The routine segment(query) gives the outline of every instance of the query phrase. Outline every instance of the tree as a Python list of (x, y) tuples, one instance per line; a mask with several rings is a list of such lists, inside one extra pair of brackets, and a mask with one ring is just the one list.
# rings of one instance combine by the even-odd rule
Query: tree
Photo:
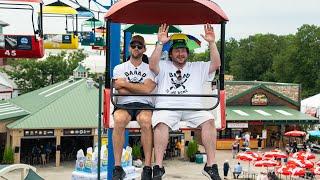
[(87, 56), (83, 53), (83, 49), (78, 51), (75, 51), (69, 54), (63, 51), (56, 55), (50, 55), (44, 60), (25, 59), (17, 60), (9, 60), (10, 68), (3, 69), (15, 82), (22, 93), (26, 93), (52, 84), (62, 81), (68, 78), (72, 74), (73, 70), (77, 67), (79, 62), (83, 60)]

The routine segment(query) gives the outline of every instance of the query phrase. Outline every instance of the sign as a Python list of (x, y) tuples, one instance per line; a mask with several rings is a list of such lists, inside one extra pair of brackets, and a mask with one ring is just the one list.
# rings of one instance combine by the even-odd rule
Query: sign
[(92, 135), (92, 129), (64, 129), (63, 131), (63, 135), (67, 136), (71, 136), (84, 135)]
[(27, 137), (34, 136), (43, 136), (41, 137), (50, 136), (54, 136), (54, 129), (41, 129), (39, 130), (24, 130), (24, 136), (29, 136)]
[(248, 128), (248, 123), (227, 123), (227, 128)]
[(257, 94), (254, 94), (251, 100), (251, 104), (254, 106), (255, 105), (262, 106), (266, 106), (268, 104), (268, 100), (266, 95), (261, 93)]
[(262, 131), (262, 137), (263, 139), (267, 139), (267, 130), (265, 129), (263, 130)]

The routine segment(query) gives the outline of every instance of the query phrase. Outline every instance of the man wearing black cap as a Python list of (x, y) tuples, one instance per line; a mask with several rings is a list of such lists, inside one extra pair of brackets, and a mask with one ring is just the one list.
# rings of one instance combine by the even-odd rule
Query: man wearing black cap
[[(149, 66), (156, 76), (157, 82), (158, 94), (198, 94), (203, 91), (203, 84), (214, 76), (215, 72), (220, 66), (220, 57), (215, 42), (215, 34), (212, 26), (208, 24), (204, 25), (205, 35), (201, 35), (209, 44), (211, 62), (187, 62), (189, 50), (185, 39), (179, 39), (173, 40), (169, 53), (169, 57), (170, 61), (160, 61), (163, 44), (169, 41), (168, 32), (169, 26), (162, 24), (159, 29), (158, 34), (158, 41), (154, 51), (150, 58)], [(213, 113), (207, 111), (154, 111), (152, 118), (152, 125), (154, 129), (154, 143), (156, 164), (153, 168), (153, 180), (161, 180), (165, 174), (165, 170), (162, 164), (164, 154), (168, 141), (169, 128), (175, 130), (179, 130), (179, 121), (184, 121), (189, 127), (196, 128), (201, 128), (201, 135), (203, 144), (207, 154), (207, 162), (202, 172), (206, 176), (210, 179), (215, 180), (221, 180), (215, 158), (216, 132)], [(196, 108), (203, 108), (201, 98), (197, 97), (165, 97), (161, 96), (156, 98), (155, 107), (160, 108), (164, 107), (181, 108), (189, 107)]]
[[(113, 114), (114, 119), (113, 142), (115, 165), (113, 172), (113, 180), (123, 180), (126, 174), (121, 166), (122, 148), (123, 150), (125, 128), (131, 120), (136, 119), (141, 128), (141, 141), (143, 146), (145, 158), (145, 166), (143, 169), (141, 177), (142, 180), (151, 180), (152, 178), (151, 158), (152, 154), (152, 130), (151, 121), (152, 111), (148, 110), (138, 110), (116, 109)], [(130, 60), (116, 66), (113, 71), (114, 86), (120, 94), (149, 93), (151, 93), (155, 87), (155, 84), (153, 75), (149, 68), (148, 64), (142, 62), (143, 53), (146, 51), (144, 37), (137, 35), (132, 37), (129, 49), (131, 53)], [(150, 97), (134, 96), (119, 96), (117, 103), (129, 107), (153, 107), (153, 102)]]

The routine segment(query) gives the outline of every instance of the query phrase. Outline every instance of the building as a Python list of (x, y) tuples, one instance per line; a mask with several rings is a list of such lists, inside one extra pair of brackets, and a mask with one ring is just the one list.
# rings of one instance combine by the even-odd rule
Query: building
[(87, 77), (87, 72), (80, 67), (80, 73), (74, 72), (76, 76), (65, 81), (57, 83), (47, 87), (30, 92), (9, 100), (0, 101), (0, 135), (1, 143), (14, 148), (14, 163), (22, 163), (34, 164), (37, 160), (33, 152), (34, 149), (40, 148), (41, 145), (48, 149), (48, 160), (59, 166), (61, 161), (75, 159), (77, 150), (81, 148), (85, 151), (87, 147), (91, 147), (97, 143), (98, 138), (97, 134), (98, 118), (98, 103), (99, 91), (93, 80)]
[(264, 138), (263, 146), (275, 147), (284, 145), (288, 142), (283, 136), (284, 132), (295, 129), (300, 129), (304, 124), (314, 125), (319, 123), (319, 119), (302, 113), (299, 111), (300, 107), (300, 96), (301, 88), (299, 84), (281, 83), (250, 81), (227, 81), (225, 87), (227, 96), (226, 107), (227, 105), (226, 112), (227, 128), (224, 130), (219, 132), (218, 135), (217, 149), (230, 149), (233, 141), (237, 138), (242, 138), (246, 132), (250, 133), (251, 139), (250, 148), (257, 148), (257, 136)]

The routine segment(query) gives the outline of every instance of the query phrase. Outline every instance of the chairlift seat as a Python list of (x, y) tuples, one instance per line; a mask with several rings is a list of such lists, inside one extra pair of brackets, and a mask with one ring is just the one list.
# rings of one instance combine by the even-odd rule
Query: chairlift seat
[(45, 34), (44, 37), (44, 48), (47, 49), (78, 49), (79, 39), (77, 35), (71, 34)]
[[(114, 109), (114, 107), (112, 103), (111, 102), (111, 96), (110, 89), (105, 89), (104, 92), (104, 127), (107, 128), (114, 128), (114, 121), (112, 113)], [(225, 95), (224, 91), (220, 91), (220, 101), (218, 106), (213, 110), (212, 111), (214, 115), (216, 128), (220, 130), (225, 128), (226, 127), (225, 114), (224, 116), (225, 110)], [(212, 106), (213, 103), (214, 105), (216, 100), (217, 102), (217, 98), (202, 98), (203, 102), (206, 108), (207, 107)], [(126, 128), (129, 129), (140, 129), (140, 127), (137, 121), (130, 121)], [(209, 82), (205, 84), (205, 89), (207, 90), (203, 93), (206, 94), (213, 93), (217, 93), (217, 90), (211, 90), (211, 85)], [(193, 128), (188, 127), (184, 121), (180, 121), (179, 124), (181, 130), (186, 130), (195, 129)]]
[(34, 35), (6, 35), (2, 34), (1, 36), (0, 34), (0, 58), (42, 58), (44, 55), (44, 50), (43, 39), (38, 37)]

